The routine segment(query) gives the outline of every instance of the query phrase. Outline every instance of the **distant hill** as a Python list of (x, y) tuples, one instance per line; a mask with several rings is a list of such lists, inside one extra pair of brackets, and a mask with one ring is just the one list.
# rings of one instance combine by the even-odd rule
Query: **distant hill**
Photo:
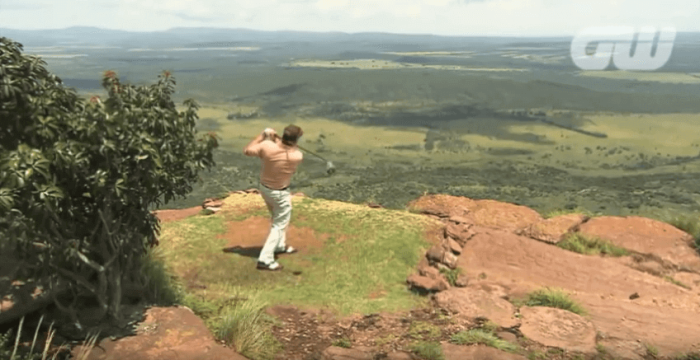
[(401, 43), (423, 44), (439, 42), (444, 45), (471, 43), (489, 43), (493, 44), (553, 42), (570, 41), (570, 37), (551, 37), (547, 38), (442, 36), (425, 34), (399, 34), (374, 32), (356, 33), (330, 32), (274, 31), (265, 31), (237, 28), (173, 28), (165, 31), (143, 32), (103, 29), (95, 27), (71, 27), (66, 29), (22, 30), (0, 28), (0, 36), (8, 37), (27, 46), (90, 45), (129, 47), (144, 47), (159, 48), (187, 44), (230, 43), (242, 42), (246, 43), (307, 42), (323, 43), (328, 42)]

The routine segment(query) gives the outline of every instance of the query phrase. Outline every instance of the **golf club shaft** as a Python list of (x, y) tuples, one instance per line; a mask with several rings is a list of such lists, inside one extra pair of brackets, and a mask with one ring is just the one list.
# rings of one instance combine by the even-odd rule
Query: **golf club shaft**
[[(297, 144), (297, 147), (302, 150), (311, 154), (327, 162), (329, 161), (327, 160), (321, 156), (309, 150), (302, 147), (301, 145)], [(279, 135), (275, 134), (276, 139), (277, 138), (280, 138)]]

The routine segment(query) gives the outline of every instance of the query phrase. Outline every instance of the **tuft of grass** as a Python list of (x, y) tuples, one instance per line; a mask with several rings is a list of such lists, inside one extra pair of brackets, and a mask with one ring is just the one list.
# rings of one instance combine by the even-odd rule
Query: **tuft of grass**
[(430, 342), (420, 341), (414, 343), (410, 345), (410, 349), (414, 354), (418, 355), (421, 359), (428, 360), (445, 360), (441, 345), (437, 342)]
[(529, 306), (543, 306), (563, 309), (579, 315), (585, 315), (586, 312), (582, 306), (576, 302), (565, 292), (561, 290), (548, 288), (544, 288), (528, 294), (524, 302), (524, 305)]
[(538, 350), (533, 350), (527, 354), (527, 359), (530, 360), (543, 360), (547, 359), (547, 355), (543, 352)]
[(658, 356), (658, 349), (654, 346), (648, 343), (644, 343), (645, 348), (648, 356), (650, 356), (654, 358), (657, 358)]
[(668, 276), (664, 276), (664, 280), (665, 280), (677, 286), (684, 288), (688, 290), (691, 290), (691, 287), (690, 287), (682, 282), (681, 282), (677, 280), (672, 277)]
[(437, 326), (427, 322), (421, 321), (416, 321), (411, 323), (408, 331), (408, 335), (414, 339), (419, 340), (433, 340), (438, 338), (442, 335), (441, 329)]
[(167, 267), (164, 259), (162, 250), (158, 247), (148, 249), (146, 254), (142, 257), (141, 266), (141, 273), (144, 284), (145, 291), (144, 296), (147, 300), (157, 305), (168, 306), (179, 304), (183, 298), (183, 293), (182, 288), (177, 279)]
[(481, 325), (481, 329), (489, 333), (495, 333), (498, 329), (500, 326), (494, 322), (490, 320), (488, 320), (483, 324)]
[(603, 355), (607, 353), (605, 346), (599, 343), (597, 344), (596, 345), (596, 350), (599, 352), (597, 353), (603, 354)]
[(501, 339), (492, 333), (479, 329), (471, 329), (473, 330), (461, 331), (455, 334), (451, 337), (450, 341), (458, 345), (464, 345), (481, 344), (495, 348), (504, 351), (511, 352), (515, 352), (520, 349), (517, 345)]
[(332, 342), (332, 345), (335, 346), (345, 348), (351, 348), (351, 340), (347, 338), (340, 338), (342, 339), (337, 339)]
[(237, 352), (248, 358), (259, 360), (272, 360), (281, 347), (270, 331), (272, 321), (265, 311), (267, 303), (254, 294), (249, 294), (244, 297), (234, 291), (233, 299), (238, 300), (233, 304), (224, 305), (216, 318), (214, 325), (216, 337), (234, 347)]
[[(21, 318), (17, 329), (17, 333), (14, 339), (14, 345), (12, 342), (13, 329), (8, 330), (5, 334), (0, 334), (0, 359), (19, 360), (48, 360), (46, 359), (56, 360), (59, 355), (60, 351), (55, 351), (51, 358), (48, 357), (50, 348), (52, 344), (56, 331), (53, 327), (53, 323), (50, 324), (43, 350), (40, 352), (34, 352), (39, 329), (43, 320), (42, 315), (36, 329), (34, 335), (30, 348), (26, 350), (26, 346), (21, 346), (20, 343), (24, 322), (24, 317)], [(80, 348), (75, 358), (77, 360), (86, 360), (90, 355), (96, 344), (99, 334), (89, 335)]]
[(556, 245), (563, 249), (586, 255), (602, 255), (600, 254), (616, 257), (625, 256), (630, 254), (628, 250), (617, 246), (606, 240), (595, 237), (587, 236), (577, 233), (573, 233), (565, 236), (565, 238)]
[(694, 352), (696, 353), (692, 353), (682, 354), (675, 357), (674, 360), (700, 360), (700, 352)]
[(203, 209), (197, 214), (204, 216), (210, 215), (215, 213), (216, 212), (212, 210), (207, 208), (208, 209)]
[(440, 271), (445, 277), (449, 284), (454, 287), (458, 277), (461, 273), (461, 268), (449, 269), (442, 268)]

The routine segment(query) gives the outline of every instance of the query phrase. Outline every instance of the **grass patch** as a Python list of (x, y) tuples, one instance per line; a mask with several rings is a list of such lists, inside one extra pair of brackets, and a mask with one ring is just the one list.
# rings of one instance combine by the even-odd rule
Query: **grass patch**
[(421, 321), (412, 322), (408, 331), (408, 335), (414, 339), (419, 340), (433, 340), (438, 339), (441, 335), (441, 329), (437, 326), (427, 322)]
[(698, 352), (694, 353), (682, 354), (675, 357), (674, 360), (700, 360), (700, 353), (696, 353)]
[(144, 298), (156, 305), (167, 306), (178, 304), (182, 301), (183, 297), (182, 289), (177, 279), (167, 267), (164, 259), (163, 252), (159, 247), (155, 247), (148, 250), (142, 259), (141, 266), (141, 272), (143, 284), (145, 289)]
[(586, 255), (606, 255), (616, 257), (629, 255), (629, 251), (623, 248), (617, 246), (606, 240), (590, 236), (586, 236), (576, 233), (565, 235), (565, 238), (556, 245), (563, 249)]
[(461, 268), (449, 269), (442, 268), (440, 271), (445, 277), (449, 284), (453, 287), (455, 286), (457, 279), (461, 273)]
[(198, 316), (202, 317), (207, 325), (212, 331), (217, 340), (223, 341), (227, 344), (233, 346), (237, 352), (248, 358), (256, 360), (272, 360), (281, 347), (270, 331), (275, 320), (264, 311), (268, 304), (256, 293), (244, 293), (240, 289), (232, 288), (226, 292), (230, 295), (226, 298), (218, 297), (211, 299), (190, 295), (182, 302), (193, 310)]
[(511, 352), (515, 352), (519, 350), (519, 347), (515, 344), (509, 342), (498, 338), (494, 333), (480, 329), (471, 329), (473, 330), (461, 331), (451, 337), (450, 341), (458, 345), (464, 345), (481, 344), (495, 348), (504, 351)]
[(410, 350), (421, 358), (427, 360), (445, 360), (441, 345), (437, 342), (430, 342), (420, 341), (414, 343), (410, 345)]
[(547, 359), (547, 355), (543, 352), (538, 350), (533, 350), (527, 354), (527, 359), (530, 360), (543, 360)]
[(691, 287), (690, 287), (682, 282), (679, 281), (669, 276), (664, 276), (664, 279), (669, 282), (677, 286), (687, 289), (687, 290), (691, 290)]
[(694, 240), (693, 244), (697, 251), (700, 252), (700, 219), (696, 216), (685, 215), (681, 216), (675, 216), (664, 221), (683, 231), (693, 236)]
[(345, 348), (351, 348), (351, 340), (347, 338), (340, 338), (342, 339), (337, 339), (332, 342), (332, 345), (335, 346)]
[[(206, 290), (191, 290), (195, 293), (204, 291), (210, 293), (232, 286), (255, 289), (261, 298), (271, 305), (284, 303), (304, 307), (325, 307), (344, 315), (355, 313), (367, 313), (408, 310), (425, 304), (428, 300), (410, 292), (405, 285), (405, 279), (415, 268), (430, 244), (424, 237), (429, 226), (436, 226), (433, 219), (401, 211), (382, 209), (372, 209), (359, 205), (309, 198), (293, 198), (292, 225), (299, 228), (310, 228), (318, 236), (326, 235), (332, 239), (344, 238), (344, 241), (326, 241), (323, 246), (280, 258), (280, 262), (286, 269), (280, 272), (263, 272), (255, 270), (255, 259), (248, 256), (221, 252), (228, 242), (218, 236), (225, 233), (229, 221), (241, 221), (253, 215), (268, 216), (263, 200), (257, 197), (231, 196), (224, 201), (231, 207), (251, 209), (246, 213), (223, 211), (204, 217), (192, 217), (179, 221), (162, 224), (161, 245), (166, 263), (179, 276), (196, 277), (197, 282), (207, 286)], [(384, 289), (381, 297), (371, 296), (377, 289)], [(239, 207), (235, 201), (247, 202)], [(301, 275), (293, 275), (296, 270), (301, 271)]]
[(524, 300), (514, 302), (515, 306), (520, 306), (524, 305), (529, 306), (543, 306), (563, 309), (579, 315), (585, 315), (586, 313), (585, 309), (571, 298), (566, 292), (556, 289), (544, 288), (546, 289), (540, 289), (528, 294)]
[(658, 349), (654, 346), (648, 343), (644, 343), (644, 346), (646, 350), (647, 355), (653, 357), (653, 358), (657, 358), (658, 356)]

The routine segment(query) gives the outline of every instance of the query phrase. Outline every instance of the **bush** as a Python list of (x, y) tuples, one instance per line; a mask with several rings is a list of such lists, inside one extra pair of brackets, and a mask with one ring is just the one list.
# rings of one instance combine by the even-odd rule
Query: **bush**
[[(119, 318), (123, 283), (138, 275), (141, 259), (147, 249), (158, 244), (159, 221), (149, 211), (150, 205), (186, 196), (198, 178), (198, 171), (215, 166), (212, 151), (219, 145), (213, 133), (196, 140), (197, 105), (192, 99), (185, 100), (186, 110), (179, 113), (169, 96), (174, 92), (175, 79), (166, 71), (154, 85), (137, 87), (120, 83), (114, 71), (105, 72), (102, 83), (109, 96), (104, 102), (95, 96), (87, 102), (72, 89), (64, 87), (60, 79), (46, 70), (46, 63), (37, 57), (22, 54), (22, 44), (0, 37), (0, 238), (5, 239), (4, 250), (32, 265), (31, 277), (67, 283), (74, 297), (87, 296), (96, 300), (103, 315)], [(55, 301), (56, 305), (77, 321), (74, 309)]]

